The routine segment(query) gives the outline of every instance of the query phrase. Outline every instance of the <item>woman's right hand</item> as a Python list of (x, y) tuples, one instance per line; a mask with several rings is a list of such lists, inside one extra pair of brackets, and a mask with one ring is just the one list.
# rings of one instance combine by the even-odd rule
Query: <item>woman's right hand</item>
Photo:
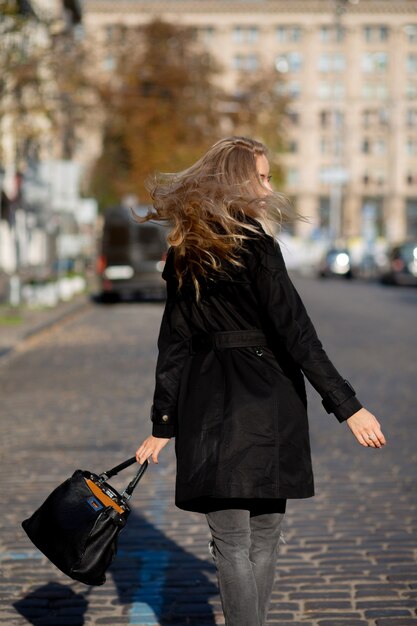
[(386, 444), (386, 440), (380, 428), (380, 424), (374, 415), (363, 407), (346, 420), (346, 421), (353, 434), (361, 445), (365, 447), (381, 448), (382, 446)]
[(146, 439), (143, 442), (139, 447), (136, 452), (136, 460), (141, 464), (151, 456), (153, 463), (158, 463), (158, 457), (159, 453), (162, 449), (170, 440), (169, 438), (158, 438), (151, 435)]

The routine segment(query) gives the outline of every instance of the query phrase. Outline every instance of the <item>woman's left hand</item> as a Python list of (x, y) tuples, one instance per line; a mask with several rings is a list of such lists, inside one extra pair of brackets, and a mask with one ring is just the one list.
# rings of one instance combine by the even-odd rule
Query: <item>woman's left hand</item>
[(352, 432), (360, 444), (366, 447), (370, 447), (379, 448), (386, 444), (385, 438), (381, 430), (380, 424), (373, 414), (363, 407), (346, 420), (347, 423)]
[(136, 452), (136, 457), (137, 461), (141, 464), (151, 456), (153, 463), (158, 463), (158, 455), (162, 448), (171, 440), (168, 438), (158, 438), (151, 435), (146, 439), (143, 442), (139, 447)]

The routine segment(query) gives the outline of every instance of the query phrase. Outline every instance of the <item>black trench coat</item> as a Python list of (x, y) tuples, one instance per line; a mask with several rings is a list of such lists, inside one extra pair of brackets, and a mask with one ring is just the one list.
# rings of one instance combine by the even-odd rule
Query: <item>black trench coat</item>
[[(342, 378), (326, 354), (298, 293), (288, 275), (279, 245), (259, 227), (259, 233), (246, 242), (241, 254), (242, 268), (227, 266), (225, 275), (203, 282), (201, 303), (196, 305), (193, 288), (187, 284), (178, 292), (173, 265), (173, 250), (169, 252), (163, 275), (167, 282), (167, 299), (158, 341), (159, 354), (156, 369), (156, 384), (151, 415), (153, 435), (157, 437), (175, 437), (177, 464), (175, 503), (180, 509), (202, 511), (207, 498), (306, 498), (314, 495), (304, 374), (320, 395), (325, 409), (341, 422), (362, 408), (350, 383)], [(263, 346), (229, 347), (213, 345), (212, 338), (220, 331), (241, 331), (237, 335), (244, 339), (246, 330), (261, 329), (267, 339)], [(208, 339), (194, 351), (195, 337)]]

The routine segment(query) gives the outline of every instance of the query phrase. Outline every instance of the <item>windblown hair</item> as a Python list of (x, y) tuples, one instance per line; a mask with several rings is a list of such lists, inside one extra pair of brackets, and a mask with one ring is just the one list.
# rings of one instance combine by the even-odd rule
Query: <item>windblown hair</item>
[(140, 222), (151, 220), (167, 222), (171, 227), (167, 242), (174, 248), (174, 266), (180, 288), (186, 277), (192, 280), (198, 300), (200, 293), (199, 278), (207, 278), (209, 273), (222, 271), (222, 261), (241, 266), (238, 253), (245, 240), (258, 230), (247, 217), (258, 220), (270, 235), (285, 222), (303, 218), (293, 210), (286, 196), (281, 193), (267, 191), (261, 180), (256, 168), (256, 156), (267, 155), (267, 149), (262, 143), (248, 138), (235, 136), (222, 139), (212, 146), (203, 157), (186, 170), (176, 173), (160, 173), (146, 183), (153, 201), (153, 207), (145, 217), (134, 216)]

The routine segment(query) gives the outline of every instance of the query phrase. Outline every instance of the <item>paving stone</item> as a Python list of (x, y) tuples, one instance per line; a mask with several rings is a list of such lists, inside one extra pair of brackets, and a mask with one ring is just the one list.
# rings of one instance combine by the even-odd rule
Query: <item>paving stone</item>
[(404, 617), (402, 616), (412, 617), (412, 614), (410, 610), (402, 609), (372, 609), (370, 610), (365, 610), (364, 613), (365, 617), (369, 619), (373, 619), (379, 617)]
[(350, 598), (350, 592), (337, 591), (333, 592), (329, 591), (323, 592), (318, 592), (310, 591), (312, 592), (304, 591), (297, 592), (293, 592), (289, 593), (289, 600), (302, 599), (346, 599)]
[(128, 623), (125, 617), (98, 617), (96, 620), (96, 624), (126, 624)]
[[(121, 537), (118, 556), (103, 587), (88, 588), (64, 576), (33, 548), (20, 527), (20, 521), (29, 515), (53, 488), (79, 467), (100, 471), (132, 455), (138, 443), (150, 433), (149, 413), (153, 391), (157, 333), (163, 305), (139, 303), (110, 307), (93, 307), (26, 345), (0, 368), (3, 418), (0, 422), (0, 470), (5, 478), (0, 485), (0, 499), (14, 504), (3, 513), (0, 558), (5, 580), (0, 585), (0, 596), (33, 613), (32, 621), (37, 626), (85, 625), (124, 624), (199, 626), (224, 624), (214, 565), (207, 552), (209, 533), (204, 516), (179, 511), (174, 505), (175, 453), (170, 443), (161, 454), (159, 465), (151, 465), (132, 501), (133, 513)], [(323, 411), (320, 397), (307, 385), (316, 498), (288, 501), (284, 532), (288, 543), (281, 545), (268, 624), (283, 626), (416, 626), (417, 571), (414, 556), (417, 507), (410, 498), (417, 469), (415, 450), (415, 371), (406, 364), (413, 363), (416, 350), (415, 319), (416, 291), (383, 289), (377, 285), (339, 281), (325, 282), (296, 277), (295, 281), (334, 363), (357, 390), (360, 399), (381, 421), (389, 446), (379, 451), (361, 448), (345, 425)], [(26, 617), (4, 604), (4, 626), (28, 626)], [(131, 477), (128, 470), (113, 482), (121, 489)], [(387, 363), (399, 364), (394, 371)]]
[(352, 608), (351, 603), (346, 601), (317, 600), (318, 601), (305, 601), (305, 610), (311, 611), (315, 610), (330, 609), (348, 609)]
[(319, 620), (318, 622), (318, 626), (369, 626), (368, 622), (360, 619), (353, 619), (349, 618), (349, 621), (342, 619), (335, 618), (337, 619), (330, 619), (332, 620), (327, 619)]
[(362, 617), (362, 613), (354, 611), (343, 611), (339, 610), (335, 611), (329, 610), (315, 610), (306, 612), (309, 618), (314, 618), (315, 620), (328, 618), (339, 619), (357, 619)]
[(365, 601), (356, 601), (356, 608), (360, 609), (383, 608), (391, 608), (395, 607), (406, 608), (417, 608), (415, 602), (412, 600), (403, 599), (395, 600), (388, 599), (382, 600), (373, 600), (372, 599)]
[(417, 622), (417, 618), (383, 618), (376, 620), (376, 626), (416, 626)]

